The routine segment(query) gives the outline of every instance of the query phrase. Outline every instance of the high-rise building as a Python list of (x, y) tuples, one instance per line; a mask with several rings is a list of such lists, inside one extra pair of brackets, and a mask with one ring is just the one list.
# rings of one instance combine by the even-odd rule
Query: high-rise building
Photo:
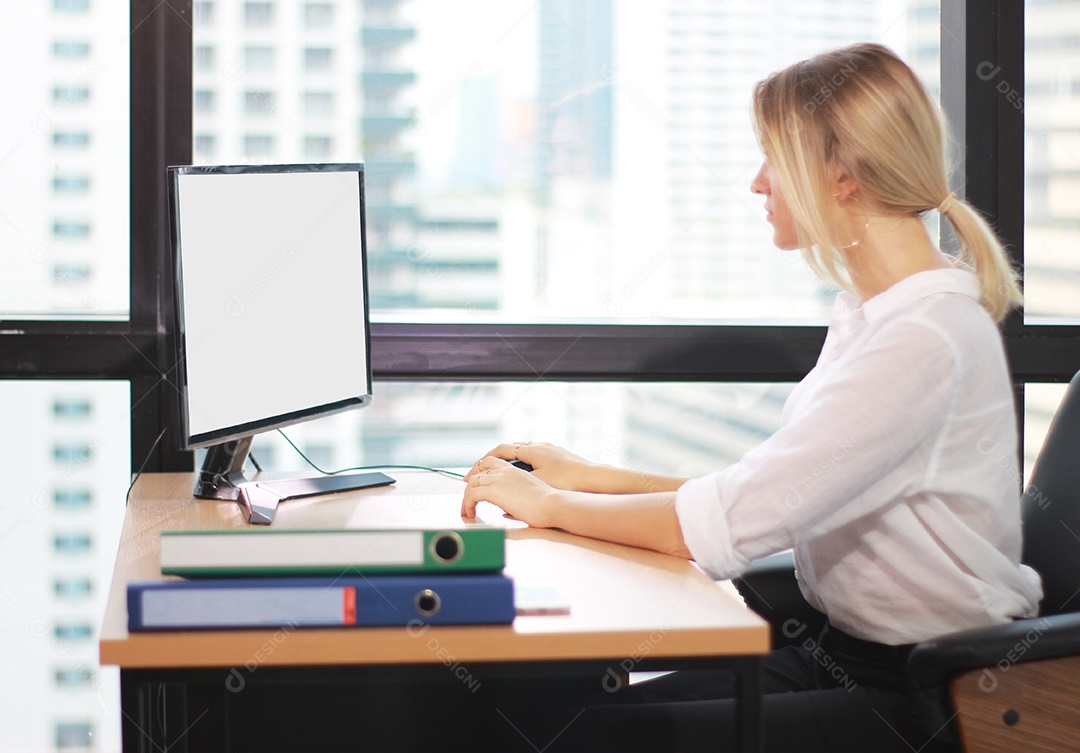
[(363, 112), (359, 74), (363, 67), (358, 39), (361, 11), (359, 3), (280, 0), (260, 2), (233, 2), (197, 0), (194, 4), (194, 156), (196, 163), (324, 161), (361, 158), (360, 119)]
[[(100, 6), (74, 0), (56, 0), (48, 3), (18, 4), (4, 10), (3, 50), (0, 57), (8, 74), (2, 88), (15, 108), (0, 126), (0, 242), (4, 258), (5, 282), (0, 314), (4, 318), (124, 318), (128, 305), (127, 202), (128, 123), (127, 46), (116, 41), (123, 38), (128, 16), (126, 4)], [(22, 30), (33, 30), (33, 47), (22, 43)]]
[(414, 180), (416, 165), (407, 140), (415, 121), (415, 113), (406, 93), (415, 81), (416, 73), (408, 67), (404, 54), (416, 36), (416, 31), (401, 13), (402, 0), (362, 0), (363, 15), (359, 44), (361, 50), (362, 116), (360, 123), (362, 138), (362, 154), (366, 164), (367, 228), (372, 305), (377, 308), (388, 307), (415, 308), (423, 306), (417, 292), (418, 265), (413, 250), (418, 219)]
[[(97, 666), (97, 639), (124, 510), (123, 495), (129, 476), (128, 385), (98, 382), (11, 381), (0, 384), (0, 456), (6, 482), (0, 512), (0, 625), (6, 681), (0, 687), (4, 719), (0, 727), (0, 751), (108, 749), (119, 748), (118, 672)], [(4, 272), (0, 281), (0, 320), (16, 330), (20, 319), (124, 319), (128, 308), (128, 4), (92, 3), (87, 0), (52, 0), (48, 2), (7, 4), (0, 12), (0, 59), (5, 116), (0, 123), (0, 248)]]
[(0, 686), (0, 702), (5, 710), (5, 722), (0, 727), (0, 751), (119, 749), (119, 678), (116, 668), (99, 667), (97, 641), (123, 518), (129, 451), (127, 421), (130, 402), (127, 384), (37, 381), (6, 384), (0, 390), (0, 412), (8, 429), (0, 435), (0, 457), (20, 462), (5, 465), (5, 502), (0, 509), (0, 569), (5, 574), (0, 590), (0, 623), (4, 636), (3, 659), (6, 679)]
[[(497, 304), (499, 208), (491, 199), (476, 201), (441, 199), (419, 206), (413, 141), (424, 124), (409, 93), (418, 76), (411, 63), (417, 34), (401, 0), (228, 2), (201, 0), (195, 3), (194, 102), (195, 161), (201, 163), (363, 160), (364, 166), (370, 302), (373, 310), (493, 309)], [(374, 408), (290, 429), (288, 434), (319, 467), (340, 468), (361, 463), (439, 463), (451, 460), (447, 449), (459, 444), (446, 436), (454, 410), (444, 404), (442, 411), (429, 410), (405, 420), (410, 407), (435, 397), (380, 387)], [(258, 437), (252, 453), (265, 467), (303, 469), (303, 460), (275, 434)], [(397, 416), (398, 437), (387, 438), (382, 416)], [(456, 439), (475, 436), (477, 430), (466, 421), (457, 423)], [(424, 445), (442, 449), (420, 452), (415, 445), (419, 435), (444, 438)], [(494, 436), (490, 425), (480, 436)]]
[(1021, 96), (1019, 83), (1007, 80), (992, 60), (982, 64), (975, 74), (992, 85), (1003, 99), (1025, 115), (1025, 144), (1015, 144), (1016, 149), (1024, 148), (1026, 183), (1025, 218), (1025, 293), (1027, 317), (1080, 316), (1076, 286), (1080, 278), (1080, 256), (1076, 252), (1080, 231), (1080, 132), (1080, 75), (1077, 64), (1076, 40), (1080, 34), (1080, 5), (1044, 0), (1026, 5), (1026, 82)]

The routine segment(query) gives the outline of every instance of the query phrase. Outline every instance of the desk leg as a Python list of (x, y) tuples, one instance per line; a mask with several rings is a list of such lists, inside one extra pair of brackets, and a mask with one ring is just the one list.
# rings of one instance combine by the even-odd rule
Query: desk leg
[(185, 687), (180, 685), (146, 681), (137, 671), (121, 670), (122, 749), (124, 753), (152, 753), (164, 750), (187, 751), (183, 738), (171, 739), (171, 730), (185, 729)]
[(763, 737), (762, 720), (762, 704), (760, 662), (757, 657), (747, 657), (737, 663), (735, 669), (737, 677), (737, 717), (738, 721), (737, 740), (739, 749), (748, 753), (754, 753), (762, 750)]
[(121, 724), (122, 747), (123, 753), (185, 753), (190, 750), (207, 750), (219, 746), (218, 740), (224, 740), (223, 701), (220, 697), (223, 693), (213, 685), (191, 683), (183, 676), (173, 681), (163, 681), (146, 670), (120, 670), (122, 723)]

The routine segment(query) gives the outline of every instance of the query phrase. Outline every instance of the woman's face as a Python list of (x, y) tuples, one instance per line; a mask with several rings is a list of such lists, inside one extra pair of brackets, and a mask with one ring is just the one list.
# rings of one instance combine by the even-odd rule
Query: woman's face
[(767, 162), (764, 162), (750, 185), (750, 190), (754, 193), (765, 197), (766, 220), (772, 224), (774, 229), (773, 241), (775, 246), (782, 250), (792, 250), (799, 247), (795, 226), (791, 213), (774, 172)]

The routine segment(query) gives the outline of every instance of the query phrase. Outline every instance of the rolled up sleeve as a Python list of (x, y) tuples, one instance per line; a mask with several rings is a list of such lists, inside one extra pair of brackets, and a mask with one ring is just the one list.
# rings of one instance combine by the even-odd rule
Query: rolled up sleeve
[(719, 502), (717, 473), (703, 478), (690, 480), (681, 486), (676, 495), (675, 507), (684, 540), (693, 558), (703, 570), (716, 580), (737, 576), (750, 563), (735, 550), (729, 528), (726, 512)]

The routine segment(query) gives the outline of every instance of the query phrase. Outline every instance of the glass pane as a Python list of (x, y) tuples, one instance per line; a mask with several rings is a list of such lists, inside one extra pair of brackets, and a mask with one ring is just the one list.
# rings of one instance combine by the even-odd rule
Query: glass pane
[[(636, 469), (692, 477), (706, 474), (735, 462), (779, 427), (782, 407), (794, 384), (732, 383), (642, 384), (628, 383), (564, 383), (539, 381), (502, 383), (376, 383), (374, 404), (365, 409), (288, 428), (285, 434), (324, 470), (379, 464), (419, 465), (450, 469), (467, 467), (499, 442), (520, 440), (551, 441), (595, 461)], [(1067, 384), (1025, 384), (1023, 480), (1027, 481)], [(256, 437), (252, 452), (263, 467), (287, 471), (311, 470), (300, 456), (275, 432)]]
[(893, 46), (937, 89), (939, 20), (937, 0), (794, 0), (768, 3), (696, 2), (633, 3), (610, 0), (469, 0), (364, 0), (347, 2), (205, 3), (195, 9), (194, 147), (197, 162), (362, 160), (366, 161), (372, 305), (382, 320), (531, 321), (628, 321), (819, 318), (826, 315), (832, 297), (805, 268), (798, 255), (775, 251), (760, 205), (747, 188), (761, 161), (748, 117), (751, 88), (764, 74), (804, 56), (856, 40), (877, 39)]
[(1025, 387), (1024, 462), (1024, 480), (1029, 479), (1036, 460), (1041, 449), (1051, 421), (1064, 395), (1067, 384), (1050, 384), (1028, 383)]
[[(702, 384), (560, 383), (539, 381), (504, 383), (375, 383), (373, 405), (361, 410), (285, 429), (285, 434), (326, 471), (362, 465), (420, 465), (439, 468), (466, 468), (499, 443), (518, 440), (551, 441), (592, 460), (628, 468), (685, 476), (705, 475), (735, 461), (778, 428), (783, 404), (793, 384)], [(298, 471), (307, 468), (301, 457), (275, 432), (257, 436), (251, 451), (263, 468)]]
[(0, 80), (0, 95), (6, 111), (0, 121), (0, 263), (5, 271), (0, 278), (0, 319), (126, 319), (129, 302), (129, 3), (50, 0), (46, 2), (4, 3), (0, 9), (0, 65), (6, 73)]
[(1080, 5), (1062, 0), (1029, 0), (1025, 5), (1025, 90), (1022, 98), (1005, 80), (997, 80), (997, 90), (1025, 112), (1025, 318), (1033, 323), (1046, 322), (1048, 317), (1074, 319), (1080, 316), (1080, 257), (1076, 252), (1080, 245), (1080, 72)]
[(102, 668), (98, 662), (98, 635), (114, 565), (130, 471), (130, 394), (128, 382), (4, 381), (0, 383), (0, 412), (10, 430), (0, 432), (0, 457), (4, 457), (4, 504), (0, 506), (0, 571), (6, 574), (0, 586), (0, 628), (4, 637), (4, 678), (0, 685), (0, 701), (5, 721), (0, 726), (0, 751), (120, 750), (119, 674), (115, 667)]

